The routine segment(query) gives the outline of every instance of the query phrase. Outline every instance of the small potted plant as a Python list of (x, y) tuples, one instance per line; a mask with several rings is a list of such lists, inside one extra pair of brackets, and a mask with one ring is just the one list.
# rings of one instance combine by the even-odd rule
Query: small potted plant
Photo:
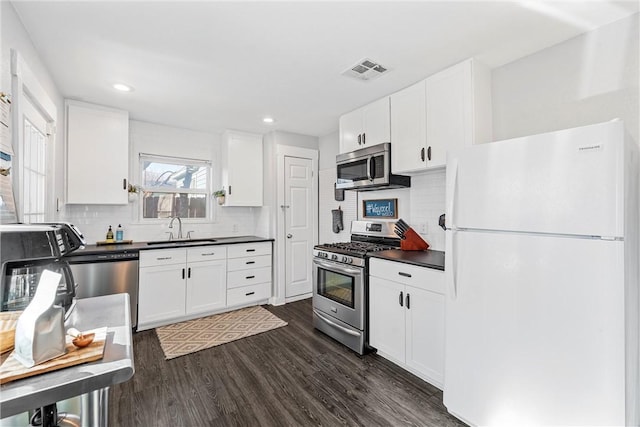
[(142, 187), (138, 185), (128, 184), (128, 189), (129, 201), (134, 201), (137, 197), (142, 191)]
[(225, 197), (226, 193), (224, 189), (220, 189), (222, 190), (215, 191), (212, 195), (216, 198), (219, 205), (223, 205), (225, 202)]

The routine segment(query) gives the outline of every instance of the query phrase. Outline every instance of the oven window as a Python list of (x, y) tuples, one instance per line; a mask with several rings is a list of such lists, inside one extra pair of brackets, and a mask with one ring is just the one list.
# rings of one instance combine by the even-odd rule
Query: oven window
[(318, 268), (318, 288), (317, 290), (318, 294), (335, 301), (350, 308), (354, 308), (354, 297), (355, 277), (348, 275), (339, 273), (334, 271)]

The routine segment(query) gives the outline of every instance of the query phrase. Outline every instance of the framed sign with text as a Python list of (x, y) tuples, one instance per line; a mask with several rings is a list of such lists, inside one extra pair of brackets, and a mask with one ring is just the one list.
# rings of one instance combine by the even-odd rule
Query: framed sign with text
[(363, 218), (393, 219), (397, 218), (398, 214), (397, 209), (397, 199), (392, 199), (363, 200)]

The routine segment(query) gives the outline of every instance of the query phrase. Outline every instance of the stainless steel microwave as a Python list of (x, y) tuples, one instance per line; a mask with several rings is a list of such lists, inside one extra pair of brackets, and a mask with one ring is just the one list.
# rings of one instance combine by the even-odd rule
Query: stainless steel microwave
[(362, 191), (375, 190), (391, 188), (399, 188), (410, 187), (411, 179), (409, 176), (395, 175), (391, 173), (391, 143), (383, 143), (369, 147), (338, 155), (336, 158), (337, 166), (337, 174), (336, 189), (344, 189)]

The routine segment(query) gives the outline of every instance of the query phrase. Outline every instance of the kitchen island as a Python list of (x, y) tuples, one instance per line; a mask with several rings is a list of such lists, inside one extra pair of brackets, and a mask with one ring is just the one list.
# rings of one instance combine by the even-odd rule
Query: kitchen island
[(76, 396), (82, 396), (82, 407), (87, 413), (83, 414), (83, 424), (100, 426), (106, 424), (108, 412), (108, 388), (112, 385), (124, 382), (130, 379), (134, 373), (134, 366), (132, 342), (132, 333), (129, 303), (129, 296), (125, 293), (77, 300), (77, 304), (65, 323), (65, 329), (72, 327), (83, 331), (107, 326), (107, 337), (103, 358), (97, 361), (46, 373), (8, 383), (0, 387), (0, 412), (4, 418), (49, 405)]

